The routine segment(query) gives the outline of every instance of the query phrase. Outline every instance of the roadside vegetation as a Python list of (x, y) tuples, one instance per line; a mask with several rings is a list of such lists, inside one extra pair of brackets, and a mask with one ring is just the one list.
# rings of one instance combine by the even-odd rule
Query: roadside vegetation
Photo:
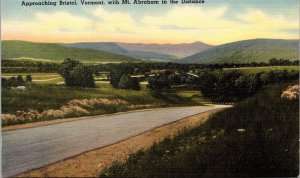
[[(213, 65), (187, 64), (161, 63), (129, 63), (98, 65), (85, 64), (73, 59), (67, 59), (61, 64), (57, 65), (56, 73), (6, 73), (2, 79), (2, 115), (3, 113), (2, 122), (3, 126), (55, 119), (103, 114), (139, 109), (161, 107), (176, 106), (199, 105), (209, 101), (220, 102), (235, 102), (243, 100), (260, 90), (262, 86), (272, 83), (294, 80), (298, 78), (299, 70), (278, 70), (267, 72), (260, 72), (260, 70), (252, 73), (243, 73), (242, 70), (220, 70), (224, 67), (234, 66), (233, 64)], [(295, 63), (287, 60), (278, 60), (285, 65), (292, 65)], [(26, 62), (16, 62), (19, 64), (30, 65)], [(36, 63), (35, 66), (44, 66), (40, 63)], [(294, 66), (282, 66), (285, 67), (296, 67)], [(277, 60), (271, 64), (275, 65)]]
[[(112, 88), (110, 84), (100, 83), (102, 84), (96, 84), (96, 87), (92, 88), (72, 87), (68, 87), (64, 85), (48, 84), (37, 84), (33, 82), (31, 83), (25, 83), (26, 89), (22, 91), (6, 87), (2, 87), (2, 114), (8, 114), (17, 116), (17, 118), (8, 119), (6, 120), (2, 118), (2, 126), (47, 120), (72, 117), (95, 115), (112, 113), (116, 112), (140, 109), (149, 108), (174, 106), (201, 105), (202, 100), (201, 95), (198, 90), (190, 90), (172, 91), (156, 94), (148, 91), (145, 85), (141, 85), (141, 90), (139, 91), (134, 90), (116, 89)], [(89, 112), (80, 112), (84, 110), (71, 112), (67, 114), (56, 116), (48, 112), (49, 114), (39, 118), (38, 119), (36, 114), (34, 115), (33, 119), (29, 119), (29, 114), (41, 113), (48, 110), (60, 110), (61, 107), (68, 106), (70, 101), (75, 100), (79, 100), (82, 102), (94, 99), (107, 99), (111, 101), (120, 100), (125, 101), (117, 104), (97, 103), (92, 106), (82, 106), (82, 104), (77, 105)], [(186, 91), (190, 91), (183, 95), (181, 94)], [(195, 97), (194, 93), (198, 93)]]
[(233, 108), (229, 108), (214, 115), (205, 123), (194, 128), (186, 129), (180, 132), (172, 138), (167, 138), (146, 150), (142, 150), (130, 156), (126, 162), (116, 162), (106, 169), (102, 171), (100, 177), (137, 177), (141, 178), (154, 177), (190, 178), (195, 177), (293, 177), (298, 175), (299, 169), (298, 165), (299, 159), (298, 151), (299, 125), (299, 99), (289, 100), (281, 97), (282, 92), (293, 82), (289, 83), (274, 84), (263, 87), (263, 90), (243, 101), (235, 104)]

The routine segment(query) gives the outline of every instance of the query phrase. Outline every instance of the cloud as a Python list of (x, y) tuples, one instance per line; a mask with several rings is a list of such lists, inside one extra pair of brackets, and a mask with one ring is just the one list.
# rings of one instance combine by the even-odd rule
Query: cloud
[(65, 12), (59, 12), (51, 13), (39, 12), (35, 14), (34, 20), (21, 22), (11, 21), (4, 21), (2, 30), (4, 39), (17, 39), (41, 41), (62, 42), (89, 41), (114, 41), (133, 42), (156, 43), (176, 43), (202, 41), (212, 44), (220, 44), (239, 40), (255, 38), (299, 38), (297, 33), (291, 33), (291, 31), (299, 30), (298, 19), (293, 20), (285, 18), (283, 15), (270, 15), (258, 9), (249, 9), (246, 13), (240, 14), (235, 14), (234, 18), (228, 18), (229, 8), (226, 6), (215, 8), (188, 6), (176, 6), (161, 14), (154, 15), (134, 16), (129, 12), (113, 11), (100, 7), (90, 12), (90, 16), (82, 16), (78, 14), (73, 14)]

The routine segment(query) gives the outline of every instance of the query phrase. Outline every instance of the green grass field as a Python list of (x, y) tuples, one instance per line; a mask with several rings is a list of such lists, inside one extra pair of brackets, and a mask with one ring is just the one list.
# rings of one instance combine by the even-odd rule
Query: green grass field
[(262, 91), (242, 102), (237, 104), (233, 107), (215, 114), (205, 123), (197, 127), (183, 130), (176, 136), (172, 138), (167, 138), (160, 143), (156, 143), (147, 150), (142, 150), (130, 156), (126, 162), (116, 162), (101, 173), (100, 177), (129, 177), (148, 178), (152, 177), (175, 178), (220, 177), (294, 177), (298, 175), (299, 171), (299, 147), (298, 143), (299, 133), (299, 100), (292, 101), (283, 99), (280, 96), (282, 92), (290, 84), (277, 84), (267, 87)]
[(8, 78), (13, 76), (17, 77), (18, 75), (22, 75), (24, 80), (26, 79), (26, 75), (31, 75), (32, 79), (34, 83), (47, 84), (55, 84), (59, 83), (64, 82), (64, 80), (59, 74), (55, 73), (3, 73), (2, 76)]
[[(104, 114), (137, 109), (161, 107), (196, 105), (201, 105), (201, 96), (199, 91), (184, 91), (196, 94), (196, 96), (188, 95), (182, 95), (183, 91), (178, 93), (173, 91), (172, 92), (156, 94), (148, 91), (146, 85), (141, 85), (141, 91), (113, 89), (109, 83), (96, 83), (96, 88), (75, 88), (67, 87), (64, 85), (36, 83), (26, 83), (27, 90), (21, 91), (9, 88), (2, 88), (2, 114), (12, 114), (17, 115), (17, 111), (25, 111), (36, 110), (40, 112), (51, 109), (57, 109), (68, 104), (68, 102), (74, 99), (90, 99), (95, 98), (120, 99), (127, 102), (126, 104), (114, 105), (96, 105), (92, 107), (86, 108), (90, 113), (89, 114), (81, 113), (68, 114), (63, 118), (72, 117), (76, 117), (86, 115), (95, 115)], [(56, 119), (62, 118), (63, 117), (52, 118), (45, 118), (38, 120), (31, 120), (25, 122), (35, 122), (43, 120)], [(4, 123), (4, 125), (9, 125), (23, 123), (24, 121), (18, 121), (14, 122)]]

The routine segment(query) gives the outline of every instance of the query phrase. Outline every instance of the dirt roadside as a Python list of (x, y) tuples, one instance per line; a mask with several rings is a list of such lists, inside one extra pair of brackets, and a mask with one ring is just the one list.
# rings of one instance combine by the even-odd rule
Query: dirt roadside
[(219, 111), (223, 109), (221, 109), (211, 111), (192, 116), (186, 118), (171, 124), (158, 128), (137, 136), (128, 139), (115, 144), (103, 147), (95, 150), (89, 151), (79, 155), (69, 158), (47, 166), (26, 172), (19, 175), (16, 177), (95, 177), (99, 175), (100, 171), (111, 164), (116, 161), (123, 161), (127, 159), (130, 154), (134, 153), (141, 149), (146, 149), (150, 147), (154, 142), (160, 142), (163, 138), (174, 135), (180, 130), (187, 127), (192, 127), (205, 122), (210, 115)]

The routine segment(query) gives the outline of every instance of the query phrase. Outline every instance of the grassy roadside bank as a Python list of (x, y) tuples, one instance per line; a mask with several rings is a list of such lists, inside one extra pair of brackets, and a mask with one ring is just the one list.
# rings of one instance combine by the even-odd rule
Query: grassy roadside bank
[(195, 128), (183, 131), (173, 138), (168, 138), (161, 142), (155, 144), (149, 149), (140, 151), (130, 156), (126, 162), (115, 163), (101, 173), (100, 177), (236, 177), (245, 176), (254, 177), (277, 176), (281, 177), (298, 176), (298, 142), (299, 132), (298, 130), (299, 104), (298, 100), (291, 101), (280, 98), (281, 93), (289, 84), (275, 84), (267, 87), (262, 91), (231, 108), (213, 115), (206, 123)]
[(167, 93), (158, 94), (152, 93), (146, 89), (144, 84), (141, 91), (113, 89), (109, 84), (97, 84), (97, 88), (71, 88), (63, 85), (39, 84), (31, 84), (27, 85), (27, 90), (23, 91), (14, 90), (10, 88), (2, 88), (2, 114), (8, 114), (13, 119), (2, 119), (2, 126), (14, 125), (19, 124), (42, 121), (65, 118), (69, 118), (83, 116), (88, 116), (113, 113), (118, 112), (141, 109), (163, 107), (201, 105), (201, 101), (206, 101), (201, 96), (200, 92), (196, 90), (181, 90), (171, 91)]

